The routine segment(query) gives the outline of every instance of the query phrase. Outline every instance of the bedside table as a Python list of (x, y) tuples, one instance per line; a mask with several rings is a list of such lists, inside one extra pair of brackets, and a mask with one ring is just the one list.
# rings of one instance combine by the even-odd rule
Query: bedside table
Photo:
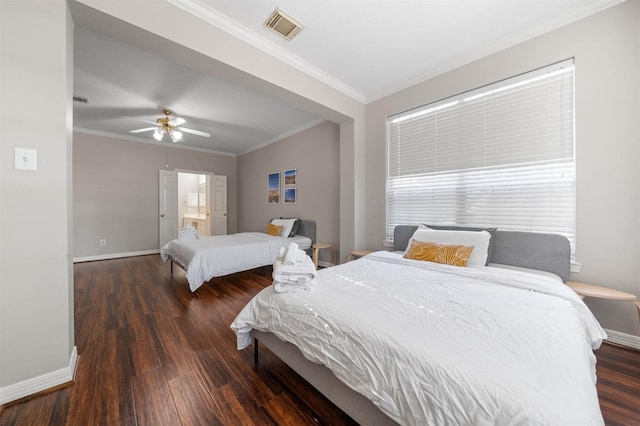
[(315, 265), (316, 269), (318, 269), (318, 260), (319, 250), (324, 249), (332, 249), (333, 255), (333, 264), (335, 265), (337, 264), (336, 259), (336, 253), (333, 244), (329, 243), (317, 243), (313, 244), (313, 262)]
[(357, 258), (365, 256), (371, 253), (373, 253), (373, 251), (365, 250), (355, 250), (350, 253), (347, 259), (347, 261), (350, 261), (354, 259), (355, 258)]
[(640, 303), (635, 295), (617, 290), (585, 283), (577, 282), (566, 282), (566, 284), (576, 292), (581, 298), (590, 297), (606, 299), (632, 301), (638, 309), (639, 321), (640, 319)]

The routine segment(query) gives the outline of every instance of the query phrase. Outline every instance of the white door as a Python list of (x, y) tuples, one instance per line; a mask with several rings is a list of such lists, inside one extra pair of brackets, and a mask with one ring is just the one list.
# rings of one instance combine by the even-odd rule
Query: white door
[(214, 235), (213, 231), (212, 222), (212, 218), (211, 214), (212, 208), (211, 209), (213, 197), (212, 186), (212, 174), (206, 174), (206, 181), (205, 179), (206, 185), (206, 205), (205, 203), (206, 219), (205, 221), (206, 225), (206, 229), (207, 235)]
[(178, 175), (176, 171), (160, 170), (159, 173), (159, 248), (161, 248), (168, 242), (178, 237)]
[(211, 207), (212, 209), (212, 235), (227, 235), (227, 176), (214, 175), (212, 179), (211, 189), (212, 191), (212, 198), (213, 202)]

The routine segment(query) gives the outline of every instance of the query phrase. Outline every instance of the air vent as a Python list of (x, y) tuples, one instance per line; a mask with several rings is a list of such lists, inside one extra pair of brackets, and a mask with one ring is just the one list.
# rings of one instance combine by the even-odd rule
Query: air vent
[(304, 26), (292, 18), (276, 8), (272, 15), (268, 19), (265, 23), (266, 26), (288, 40), (292, 40), (304, 27)]
[(74, 95), (73, 97), (73, 101), (76, 102), (88, 104), (88, 98)]

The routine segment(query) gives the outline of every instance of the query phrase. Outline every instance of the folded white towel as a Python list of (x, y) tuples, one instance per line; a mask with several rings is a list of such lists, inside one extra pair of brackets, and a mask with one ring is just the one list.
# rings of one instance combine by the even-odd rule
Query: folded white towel
[(189, 228), (185, 227), (185, 229), (184, 229), (179, 232), (178, 239), (181, 240), (190, 240), (197, 239), (199, 238), (196, 229), (192, 228)]
[(301, 261), (297, 261), (293, 264), (285, 264), (283, 260), (276, 259), (273, 265), (273, 269), (274, 273), (289, 274), (299, 274), (303, 273), (308, 274), (312, 274), (315, 278), (316, 272), (315, 266), (313, 262), (309, 256), (305, 255)]
[(311, 292), (311, 285), (307, 284), (294, 284), (279, 282), (273, 282), (274, 290), (278, 293), (286, 293)]
[(296, 263), (299, 247), (297, 243), (293, 242), (291, 242), (288, 246), (283, 260), (284, 264), (291, 265), (295, 264)]

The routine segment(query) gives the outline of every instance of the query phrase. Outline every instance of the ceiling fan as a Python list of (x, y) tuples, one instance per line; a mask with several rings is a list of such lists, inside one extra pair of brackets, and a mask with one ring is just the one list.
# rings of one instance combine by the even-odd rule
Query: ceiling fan
[(133, 130), (129, 133), (139, 133), (149, 131), (154, 131), (153, 136), (156, 140), (161, 141), (166, 133), (168, 134), (174, 143), (182, 141), (183, 132), (204, 137), (210, 137), (209, 133), (183, 127), (180, 126), (187, 121), (177, 116), (172, 119), (169, 117), (174, 113), (168, 109), (163, 109), (162, 111), (165, 116), (157, 119), (155, 123), (149, 122), (156, 125), (154, 127), (150, 127)]

